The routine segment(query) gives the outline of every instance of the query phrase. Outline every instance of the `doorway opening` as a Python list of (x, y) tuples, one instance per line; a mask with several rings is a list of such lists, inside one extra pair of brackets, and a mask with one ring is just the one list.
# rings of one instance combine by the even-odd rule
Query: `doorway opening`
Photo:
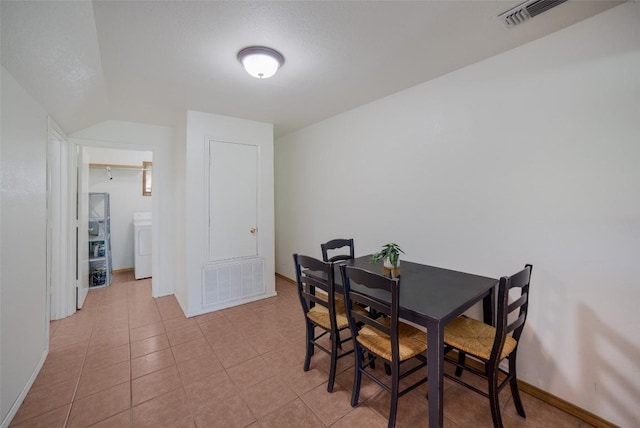
[[(81, 273), (87, 265), (87, 273), (83, 272), (84, 278), (78, 277), (78, 283), (83, 284), (88, 277), (88, 288), (108, 286), (110, 281), (103, 281), (103, 270), (105, 278), (110, 279), (113, 273), (135, 271), (136, 279), (148, 278), (152, 276), (151, 268), (153, 203), (152, 178), (153, 151), (86, 146), (82, 148), (83, 163), (88, 164), (87, 186), (79, 186), (82, 191), (86, 190), (90, 196), (108, 195), (109, 209), (105, 214), (103, 206), (98, 212), (91, 209), (91, 204), (81, 205), (81, 211), (87, 210), (89, 223), (89, 242), (83, 247), (79, 240), (79, 247), (87, 250), (78, 252), (78, 266), (82, 266)], [(108, 222), (109, 240), (105, 242), (106, 236), (100, 236), (101, 231), (91, 231), (92, 219), (100, 218), (104, 215)], [(103, 252), (95, 241), (107, 247)], [(79, 201), (83, 201), (84, 197), (78, 191)], [(144, 218), (144, 225), (139, 221)], [(96, 277), (101, 281), (93, 281)]]
[[(65, 135), (54, 126), (50, 126), (50, 142), (48, 160), (49, 187), (48, 192), (49, 221), (48, 258), (48, 282), (49, 303), (47, 321), (61, 319), (74, 314), (81, 307), (89, 290), (90, 276), (90, 257), (101, 257), (103, 249), (98, 245), (94, 254), (94, 243), (90, 243), (89, 192), (111, 193), (110, 204), (112, 271), (134, 270), (134, 247), (133, 212), (144, 212), (157, 218), (153, 202), (153, 196), (149, 195), (152, 163), (156, 148), (149, 146), (136, 145), (132, 149), (122, 148), (122, 144), (81, 140), (69, 141)], [(146, 248), (157, 248), (157, 242), (152, 242)], [(143, 184), (143, 174), (146, 168), (148, 173)], [(108, 164), (110, 168), (99, 166), (95, 164)], [(149, 241), (155, 234), (149, 233)], [(148, 162), (145, 169), (142, 162)], [(156, 179), (153, 184), (158, 189)]]

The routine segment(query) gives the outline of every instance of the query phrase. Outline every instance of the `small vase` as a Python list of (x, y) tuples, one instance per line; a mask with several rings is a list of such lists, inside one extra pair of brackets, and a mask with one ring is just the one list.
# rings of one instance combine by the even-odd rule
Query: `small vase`
[(398, 278), (400, 275), (400, 260), (397, 260), (397, 262), (396, 266), (393, 266), (393, 265), (387, 257), (383, 261), (383, 266), (382, 271), (383, 275), (388, 276), (392, 278)]
[(400, 265), (400, 261), (398, 258), (396, 266), (393, 265), (389, 259), (390, 258), (384, 258), (383, 262), (383, 266), (387, 269), (389, 269), (389, 270), (398, 268)]

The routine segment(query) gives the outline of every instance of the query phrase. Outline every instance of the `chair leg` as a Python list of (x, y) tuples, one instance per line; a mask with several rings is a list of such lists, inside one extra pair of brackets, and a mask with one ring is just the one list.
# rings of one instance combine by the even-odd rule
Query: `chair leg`
[(310, 366), (310, 362), (311, 358), (314, 353), (315, 346), (312, 342), (314, 337), (314, 325), (308, 321), (306, 321), (306, 353), (304, 367), (304, 371), (308, 371)]
[(391, 370), (391, 402), (389, 418), (388, 423), (388, 428), (394, 428), (396, 421), (399, 391), (399, 363), (394, 361), (392, 368), (385, 362), (385, 369), (388, 365)]
[(361, 371), (364, 364), (362, 351), (358, 345), (354, 343), (355, 349), (354, 348), (355, 360), (356, 363), (354, 369), (354, 381), (352, 393), (351, 406), (355, 408), (358, 404), (361, 384)]
[(488, 389), (490, 405), (494, 428), (503, 428), (501, 417), (499, 404), (498, 379), (498, 372), (497, 365), (492, 372), (488, 380), (489, 382)]
[(463, 367), (465, 363), (466, 357), (466, 353), (462, 352), (463, 351), (458, 350), (458, 364), (459, 364), (456, 368), (455, 374), (458, 378), (462, 375), (463, 371)]
[(510, 380), (510, 385), (512, 396), (516, 409), (518, 413), (521, 417), (526, 418), (526, 414), (519, 394), (519, 390), (517, 381), (516, 364), (515, 359), (515, 355), (512, 355), (513, 358), (509, 358), (509, 371), (512, 376)]
[(385, 370), (385, 374), (388, 376), (390, 376), (392, 373), (391, 367), (389, 363), (385, 362), (384, 365)]
[(340, 342), (339, 333), (335, 332), (337, 333), (331, 335), (331, 344), (330, 367), (329, 378), (328, 382), (327, 391), (331, 393), (333, 391), (336, 372), (338, 346), (340, 346)]

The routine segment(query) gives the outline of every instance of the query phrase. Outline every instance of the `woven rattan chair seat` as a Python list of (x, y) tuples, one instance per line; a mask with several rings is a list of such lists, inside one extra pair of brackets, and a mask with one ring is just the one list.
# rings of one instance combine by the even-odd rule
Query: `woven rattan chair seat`
[[(331, 329), (328, 309), (321, 305), (316, 305), (307, 313), (307, 317), (312, 321), (326, 329)], [(335, 303), (336, 311), (336, 322), (338, 330), (348, 327), (348, 321), (346, 315), (346, 311), (343, 299), (339, 299), (336, 295)], [(358, 307), (355, 311), (365, 315), (368, 313), (365, 310)]]
[[(496, 333), (496, 328), (469, 317), (463, 316), (455, 319), (445, 326), (444, 333), (444, 342), (469, 354), (488, 360), (490, 356)], [(506, 357), (515, 349), (517, 342), (511, 336), (507, 336), (503, 350), (500, 356), (500, 360)]]
[[(399, 351), (400, 361), (404, 361), (424, 352), (427, 350), (426, 332), (420, 330), (410, 325), (400, 322), (398, 329)], [(387, 360), (392, 360), (391, 347), (391, 341), (389, 335), (367, 325), (361, 328), (357, 337), (357, 341), (364, 347), (373, 353)], [(390, 321), (389, 318), (381, 319), (381, 323), (389, 325)]]

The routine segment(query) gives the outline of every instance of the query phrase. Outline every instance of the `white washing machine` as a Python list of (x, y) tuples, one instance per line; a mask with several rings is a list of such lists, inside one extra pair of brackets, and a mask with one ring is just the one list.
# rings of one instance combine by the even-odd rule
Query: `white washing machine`
[(152, 276), (152, 212), (133, 212), (134, 238), (134, 275), (136, 279), (148, 278)]

